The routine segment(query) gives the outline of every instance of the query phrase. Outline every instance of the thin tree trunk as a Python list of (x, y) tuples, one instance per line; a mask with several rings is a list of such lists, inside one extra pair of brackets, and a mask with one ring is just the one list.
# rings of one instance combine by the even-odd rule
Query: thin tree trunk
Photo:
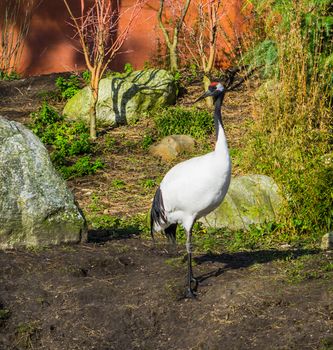
[[(207, 91), (209, 86), (211, 82), (208, 76), (204, 74), (203, 79), (204, 91)], [(208, 108), (213, 108), (213, 101), (212, 97), (211, 97), (204, 99), (206, 100), (206, 104)]]
[(89, 112), (90, 124), (90, 138), (94, 140), (97, 136), (96, 131), (96, 108), (98, 100), (98, 90), (92, 89), (92, 102), (90, 106)]
[(173, 45), (169, 47), (170, 63), (170, 68), (172, 72), (174, 72), (178, 71), (178, 55), (176, 51), (176, 47), (177, 46)]

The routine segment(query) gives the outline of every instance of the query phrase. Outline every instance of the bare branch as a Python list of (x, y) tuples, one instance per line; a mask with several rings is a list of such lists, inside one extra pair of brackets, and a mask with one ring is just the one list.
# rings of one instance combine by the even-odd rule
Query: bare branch
[[(174, 13), (175, 21), (176, 23), (173, 29), (173, 34), (171, 40), (171, 36), (168, 32), (162, 20), (162, 15), (164, 10), (164, 6), (165, 0), (160, 0), (160, 5), (157, 18), (158, 18), (158, 22), (165, 40), (169, 52), (170, 60), (170, 68), (172, 71), (176, 71), (179, 69), (178, 64), (178, 55), (177, 50), (179, 35), (182, 27), (185, 21), (185, 18), (189, 8), (191, 0), (186, 0), (186, 1), (183, 7), (181, 7), (179, 2), (170, 1), (169, 4)], [(178, 16), (175, 14), (180, 12), (180, 15)]]
[(83, 16), (84, 2), (85, 1), (81, 0), (81, 15), (82, 13), (81, 20), (81, 27), (79, 24), (77, 20), (73, 14), (69, 5), (68, 4), (67, 0), (63, 0), (68, 12), (69, 13), (72, 20), (73, 20), (76, 31), (79, 36), (80, 42), (83, 52), (85, 59), (86, 64), (90, 72), (93, 68), (92, 64), (90, 60), (88, 49), (84, 35), (84, 18)]
[(170, 47), (172, 45), (170, 40), (169, 35), (163, 23), (162, 19), (162, 15), (164, 7), (164, 0), (160, 0), (160, 7), (158, 13), (158, 22), (164, 36), (167, 46)]
[(191, 0), (187, 0), (184, 7), (183, 8), (180, 19), (177, 22), (177, 24), (174, 30), (173, 41), (174, 45), (176, 43), (177, 45), (179, 33), (184, 22), (186, 14), (187, 14)]

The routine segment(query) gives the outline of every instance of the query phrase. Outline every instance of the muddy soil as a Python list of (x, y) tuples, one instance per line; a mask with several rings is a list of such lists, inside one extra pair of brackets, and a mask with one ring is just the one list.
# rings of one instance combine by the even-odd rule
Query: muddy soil
[(113, 240), (103, 244), (92, 242), (78, 246), (59, 247), (37, 252), (21, 251), (0, 252), (0, 305), (7, 313), (0, 323), (0, 349), (48, 349), (53, 350), (96, 349), (100, 350), (117, 349), (308, 349), (333, 349), (333, 271), (295, 283), (288, 279), (279, 263), (310, 256), (313, 268), (322, 261), (333, 262), (333, 257), (316, 251), (259, 251), (243, 253), (207, 255), (197, 254), (195, 272), (199, 279), (198, 295), (195, 300), (184, 299), (186, 265), (180, 257), (185, 256), (183, 250), (170, 254), (164, 245), (153, 247), (151, 243), (134, 237), (123, 240)]
[[(155, 247), (151, 241), (137, 235), (130, 235), (125, 232), (115, 240), (105, 232), (90, 229), (88, 242), (80, 245), (58, 247), (36, 250), (0, 251), (0, 350), (43, 349), (56, 350), (95, 349), (100, 350), (145, 349), (207, 349), (211, 350), (230, 349), (317, 349), (324, 350), (333, 349), (333, 253), (314, 250), (280, 248), (271, 250), (229, 253), (222, 250), (212, 254), (196, 251), (194, 271), (199, 280), (198, 295), (194, 300), (184, 299), (186, 269), (185, 252), (182, 246), (172, 249), (159, 239)], [(54, 76), (29, 78), (23, 81), (0, 84), (0, 115), (23, 122), (28, 122), (30, 112), (36, 109), (40, 102), (40, 91), (54, 88)], [(114, 210), (124, 213), (137, 211), (140, 206), (143, 213), (149, 204), (150, 192), (135, 197), (135, 205), (127, 207), (122, 195), (112, 197)], [(104, 184), (111, 177), (96, 177), (100, 180), (82, 179), (70, 183), (75, 193), (80, 194), (91, 180), (90, 191), (105, 191), (102, 185), (93, 185), (99, 182)], [(85, 211), (89, 202), (83, 194), (78, 198), (81, 206)], [(168, 166), (154, 163), (151, 169), (164, 170)], [(241, 115), (235, 111), (236, 120)]]

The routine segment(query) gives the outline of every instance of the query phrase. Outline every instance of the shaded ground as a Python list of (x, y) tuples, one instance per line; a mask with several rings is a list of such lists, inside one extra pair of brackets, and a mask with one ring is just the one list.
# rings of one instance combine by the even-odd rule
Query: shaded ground
[[(195, 272), (200, 281), (197, 300), (183, 299), (186, 267), (183, 247), (170, 254), (170, 248), (159, 242), (155, 248), (149, 240), (123, 232), (118, 240), (110, 239), (107, 231), (90, 231), (88, 243), (76, 246), (66, 246), (40, 250), (0, 252), (0, 350), (40, 349), (60, 350), (91, 349), (103, 350), (116, 349), (297, 349), (333, 349), (333, 254), (310, 250), (274, 250), (232, 253), (228, 254), (221, 249), (215, 254), (206, 254), (197, 250)], [(70, 181), (70, 185), (87, 215), (131, 215), (146, 212), (155, 187), (147, 186), (147, 180), (157, 180), (171, 166), (152, 158), (141, 146), (141, 140), (149, 128), (149, 121), (145, 120), (137, 125), (110, 130), (100, 138), (100, 154), (107, 165), (106, 169), (95, 176)], [(40, 102), (40, 93), (54, 89), (54, 76), (32, 78), (10, 83), (0, 82), (0, 114), (25, 123), (29, 122), (29, 113), (36, 110)], [(225, 121), (231, 147), (238, 147), (247, 126), (243, 119), (249, 108), (247, 94), (233, 94), (226, 100)], [(123, 180), (124, 186), (115, 185), (113, 179)]]

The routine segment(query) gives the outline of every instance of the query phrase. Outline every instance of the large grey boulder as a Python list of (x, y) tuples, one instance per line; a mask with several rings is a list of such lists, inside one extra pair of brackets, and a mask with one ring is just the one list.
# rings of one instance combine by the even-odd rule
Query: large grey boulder
[(282, 204), (282, 199), (277, 185), (271, 178), (263, 175), (249, 175), (232, 178), (228, 192), (224, 200), (220, 206), (208, 215), (200, 220), (206, 226), (216, 228), (226, 228), (230, 230), (248, 230), (251, 224), (262, 224), (266, 222), (270, 222), (275, 220), (278, 212)]
[(44, 246), (68, 242), (79, 242), (86, 237), (86, 225), (85, 220), (80, 210), (75, 204), (73, 195), (68, 189), (64, 180), (58, 175), (49, 158), (47, 150), (35, 135), (21, 124), (6, 119), (0, 116), (0, 249), (24, 246)]
[[(111, 125), (126, 124), (137, 119), (144, 113), (154, 107), (173, 104), (176, 98), (176, 88), (172, 74), (164, 70), (149, 69), (141, 71), (136, 71), (131, 73), (125, 77), (108, 77), (101, 80), (99, 87), (99, 97), (96, 108), (97, 116), (97, 120), (106, 125)], [(89, 120), (89, 111), (92, 101), (92, 97), (91, 90), (86, 86), (68, 101), (63, 110), (63, 114), (72, 119), (80, 119)]]

